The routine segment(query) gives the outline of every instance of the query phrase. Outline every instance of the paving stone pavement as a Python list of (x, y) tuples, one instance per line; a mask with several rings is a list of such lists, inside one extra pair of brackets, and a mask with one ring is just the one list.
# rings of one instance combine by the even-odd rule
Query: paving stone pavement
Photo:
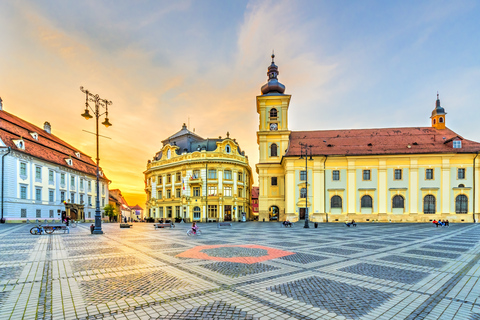
[(337, 319), (480, 319), (480, 224), (455, 224), (447, 228), (436, 228), (430, 224), (360, 224), (355, 228), (347, 228), (340, 224), (320, 224), (318, 228), (304, 229), (302, 223), (290, 228), (281, 228), (279, 223), (233, 223), (232, 229), (217, 229), (215, 224), (198, 224), (204, 233), (200, 236), (186, 237), (189, 224), (177, 224), (175, 229), (154, 229), (152, 224), (136, 223), (131, 229), (120, 229), (118, 224), (103, 224), (104, 235), (90, 235), (89, 224), (80, 224), (68, 234), (29, 235), (32, 224), (0, 224), (0, 319), (256, 319)]

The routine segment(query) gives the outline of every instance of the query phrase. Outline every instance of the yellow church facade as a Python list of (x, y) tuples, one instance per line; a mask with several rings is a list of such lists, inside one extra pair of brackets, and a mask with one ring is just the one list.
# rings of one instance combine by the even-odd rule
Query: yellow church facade
[(252, 219), (250, 194), (252, 185), (252, 171), (248, 162), (248, 158), (240, 148), (236, 140), (229, 137), (214, 139), (209, 138), (204, 139), (188, 129), (184, 124), (179, 132), (162, 141), (163, 147), (146, 166), (145, 177), (147, 198), (145, 215), (156, 220), (177, 220), (204, 222), (239, 221)]
[(430, 118), (431, 127), (382, 128), (378, 129), (290, 131), (288, 127), (288, 113), (291, 96), (284, 93), (285, 87), (277, 81), (278, 68), (274, 63), (272, 55), (272, 63), (268, 69), (268, 82), (262, 88), (262, 95), (257, 97), (257, 112), (259, 116), (259, 128), (257, 135), (260, 158), (256, 168), (259, 178), (259, 220), (271, 221), (284, 220), (296, 221), (306, 219), (316, 222), (344, 222), (351, 219), (360, 222), (427, 222), (440, 219), (452, 222), (475, 222), (480, 219), (479, 212), (480, 169), (479, 162), (480, 143), (465, 139), (445, 126), (447, 112), (441, 107), (438, 95), (435, 106)]

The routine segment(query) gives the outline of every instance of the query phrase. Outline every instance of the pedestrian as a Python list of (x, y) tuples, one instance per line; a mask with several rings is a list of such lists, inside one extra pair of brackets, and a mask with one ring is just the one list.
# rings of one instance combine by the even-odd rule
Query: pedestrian
[(92, 235), (95, 227), (94, 226), (94, 224), (91, 224), (90, 229)]
[[(68, 216), (66, 219), (65, 225), (66, 223), (66, 231), (69, 235), (70, 228), (69, 227), (69, 223), (70, 219)], [(65, 234), (65, 231), (64, 232)]]
[(125, 215), (124, 219), (124, 223), (127, 223), (127, 217)]

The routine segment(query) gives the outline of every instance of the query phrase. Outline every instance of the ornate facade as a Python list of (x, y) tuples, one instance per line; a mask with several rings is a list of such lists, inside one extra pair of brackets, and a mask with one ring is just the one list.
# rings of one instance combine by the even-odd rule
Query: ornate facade
[(235, 139), (230, 139), (228, 132), (226, 138), (210, 139), (205, 139), (190, 131), (184, 124), (179, 132), (164, 140), (162, 149), (156, 154), (153, 160), (148, 162), (145, 174), (147, 202), (145, 215), (157, 219), (172, 219), (203, 222), (208, 221), (240, 221), (244, 213), (247, 219), (252, 219), (250, 198), (252, 182), (252, 173), (248, 161), (248, 157), (244, 155)]
[[(268, 83), (261, 88), (262, 95), (257, 96), (257, 112), (259, 116), (259, 129), (257, 136), (260, 158), (256, 168), (259, 178), (259, 220), (292, 220), (308, 218), (313, 221), (324, 222), (342, 222), (353, 219), (357, 221), (426, 222), (436, 219), (446, 219), (456, 222), (473, 222), (479, 220), (480, 161), (477, 157), (480, 150), (480, 143), (465, 139), (446, 127), (446, 114), (438, 96), (431, 117), (431, 127), (390, 128), (346, 130), (290, 131), (288, 127), (288, 112), (291, 96), (284, 93), (285, 87), (277, 81), (278, 69), (274, 62), (272, 54), (272, 62), (268, 69)], [(307, 157), (303, 154), (302, 150), (307, 150)]]

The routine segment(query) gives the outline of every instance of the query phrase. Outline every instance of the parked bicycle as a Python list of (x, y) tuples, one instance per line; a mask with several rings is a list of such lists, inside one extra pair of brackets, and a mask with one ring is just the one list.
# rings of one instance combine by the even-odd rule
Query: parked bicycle
[(40, 225), (36, 226), (30, 229), (30, 233), (33, 235), (41, 235), (43, 233), (47, 233), (45, 229)]
[(187, 232), (187, 236), (193, 236), (197, 235), (198, 236), (202, 235), (202, 231), (199, 229), (196, 230), (196, 233), (194, 230), (190, 229)]

